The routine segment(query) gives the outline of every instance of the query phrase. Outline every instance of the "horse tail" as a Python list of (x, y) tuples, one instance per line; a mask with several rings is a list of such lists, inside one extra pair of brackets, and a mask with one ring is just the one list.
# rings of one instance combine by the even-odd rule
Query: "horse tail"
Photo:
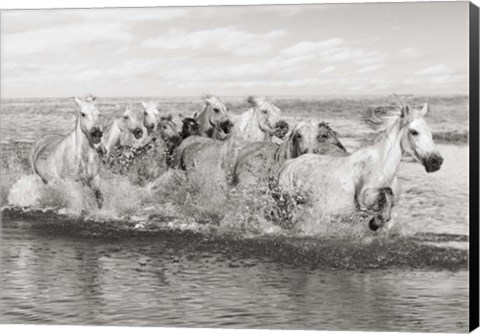
[(35, 162), (41, 150), (39, 149), (38, 148), (38, 141), (33, 144), (33, 145), (30, 152), (29, 158), (32, 170), (33, 170), (34, 174), (37, 174), (45, 184), (47, 183), (45, 179), (41, 176), (36, 167), (36, 166)]

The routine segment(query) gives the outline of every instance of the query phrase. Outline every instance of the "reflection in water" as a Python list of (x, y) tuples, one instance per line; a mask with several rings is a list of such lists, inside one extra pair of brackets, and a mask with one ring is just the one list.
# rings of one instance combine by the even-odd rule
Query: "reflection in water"
[(2, 226), (2, 323), (29, 323), (194, 326), (247, 328), (281, 328), (355, 330), (394, 330), (457, 331), (466, 329), (468, 316), (468, 272), (428, 271), (410, 271), (401, 269), (366, 271), (322, 270), (284, 264), (268, 259), (239, 257), (235, 252), (218, 254), (195, 248), (176, 248), (167, 242), (153, 242), (149, 240), (112, 241), (80, 239), (36, 231), (22, 222)]

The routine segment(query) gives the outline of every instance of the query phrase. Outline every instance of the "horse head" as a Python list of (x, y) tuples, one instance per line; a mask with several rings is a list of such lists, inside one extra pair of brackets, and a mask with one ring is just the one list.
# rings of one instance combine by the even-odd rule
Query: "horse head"
[(159, 122), (159, 107), (158, 103), (152, 102), (143, 102), (142, 100), (142, 106), (144, 110), (144, 124), (149, 134), (154, 131), (155, 131)]
[(415, 160), (423, 165), (428, 173), (434, 172), (440, 169), (444, 159), (436, 149), (432, 136), (432, 134), (424, 118), (429, 113), (429, 107), (426, 102), (422, 108), (423, 109), (415, 109), (411, 108), (407, 105), (403, 107), (402, 106), (400, 119), (405, 130), (401, 141), (401, 145), (404, 152), (412, 156)]
[(229, 112), (224, 104), (218, 97), (210, 95), (204, 96), (206, 105), (202, 113), (195, 117), (197, 122), (200, 124), (200, 132), (211, 136), (214, 130), (222, 131), (227, 134), (232, 130), (233, 124), (230, 113)]
[(96, 97), (89, 95), (84, 100), (74, 97), (75, 102), (80, 108), (78, 112), (77, 121), (82, 131), (87, 137), (92, 146), (100, 143), (102, 136), (102, 128), (100, 124), (100, 113), (95, 104)]
[(133, 109), (127, 106), (119, 119), (119, 126), (121, 131), (128, 131), (132, 133), (134, 137), (138, 140), (142, 138), (146, 132), (146, 129), (144, 125), (144, 114), (139, 110)]
[(161, 138), (165, 142), (169, 145), (174, 146), (178, 146), (182, 139), (180, 135), (177, 130), (176, 126), (172, 119), (171, 115), (161, 117), (157, 128)]
[(338, 136), (337, 132), (330, 127), (328, 123), (322, 121), (318, 125), (318, 130), (316, 138), (317, 143), (317, 149), (315, 153), (321, 154), (325, 154), (331, 152), (332, 150), (336, 151), (340, 151), (347, 152), (345, 148), (342, 143), (338, 140)]
[(367, 113), (363, 115), (363, 120), (367, 125), (376, 130), (384, 131), (388, 137), (389, 141), (400, 140), (400, 146), (403, 154), (411, 155), (418, 163), (423, 165), (428, 173), (438, 171), (443, 163), (443, 159), (437, 150), (433, 141), (432, 134), (424, 118), (429, 112), (429, 107), (426, 102), (421, 109), (412, 108), (408, 105), (403, 105), (399, 108), (394, 106), (379, 107), (367, 110)]
[(184, 139), (188, 137), (197, 135), (198, 137), (200, 134), (199, 127), (200, 127), (198, 123), (194, 118), (186, 117), (182, 117), (182, 126), (181, 135), (182, 139)]
[(338, 139), (335, 132), (324, 122), (319, 123), (302, 121), (295, 126), (290, 133), (286, 141), (282, 144), (285, 148), (284, 157), (287, 159), (295, 158), (303, 154), (309, 153), (320, 154), (324, 154), (332, 151), (333, 150), (340, 150), (345, 151), (345, 149)]
[(288, 131), (288, 123), (280, 119), (281, 110), (271, 102), (268, 98), (264, 97), (256, 97), (250, 96), (246, 101), (253, 107), (254, 113), (259, 125), (259, 128), (264, 132), (270, 134), (268, 135), (277, 136), (282, 139)]

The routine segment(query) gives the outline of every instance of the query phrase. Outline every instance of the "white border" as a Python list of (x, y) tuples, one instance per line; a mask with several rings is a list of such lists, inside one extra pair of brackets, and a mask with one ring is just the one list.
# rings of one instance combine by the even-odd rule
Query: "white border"
[[(273, 0), (262, 0), (258, 1), (246, 0), (199, 0), (195, 1), (189, 0), (85, 0), (42, 0), (38, 1), (32, 0), (0, 0), (0, 9), (37, 9), (60, 8), (90, 8), (119, 7), (192, 6), (230, 5), (291, 4), (332, 3), (364, 3), (387, 2), (428, 2), (426, 1), (405, 0), (401, 1), (389, 0), (377, 1), (373, 0), (353, 1), (339, 1), (327, 0), (323, 1)], [(334, 333), (343, 334), (362, 334), (370, 332), (322, 331), (276, 330), (251, 330), (217, 329), (175, 328), (147, 327), (110, 327), (104, 326), (100, 327), (86, 326), (58, 326), (36, 325), (0, 325), (0, 331), (5, 334), (14, 333), (57, 334), (55, 333), (83, 334), (87, 331), (92, 334), (99, 333), (113, 333), (117, 334), (132, 333), (150, 334), (151, 333), (202, 334), (275, 334), (311, 333), (328, 334)], [(480, 7), (480, 0), (472, 0), (473, 3)], [(472, 333), (480, 334), (478, 329)], [(450, 0), (434, 0), (444, 2)], [(380, 334), (385, 332), (371, 332)], [(396, 332), (387, 332), (393, 334)]]

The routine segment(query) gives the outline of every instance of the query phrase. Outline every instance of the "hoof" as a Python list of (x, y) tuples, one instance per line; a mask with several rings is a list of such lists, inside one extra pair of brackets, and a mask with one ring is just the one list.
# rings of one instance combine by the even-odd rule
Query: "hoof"
[(375, 222), (375, 218), (372, 218), (369, 223), (369, 227), (372, 231), (376, 231), (381, 227)]

